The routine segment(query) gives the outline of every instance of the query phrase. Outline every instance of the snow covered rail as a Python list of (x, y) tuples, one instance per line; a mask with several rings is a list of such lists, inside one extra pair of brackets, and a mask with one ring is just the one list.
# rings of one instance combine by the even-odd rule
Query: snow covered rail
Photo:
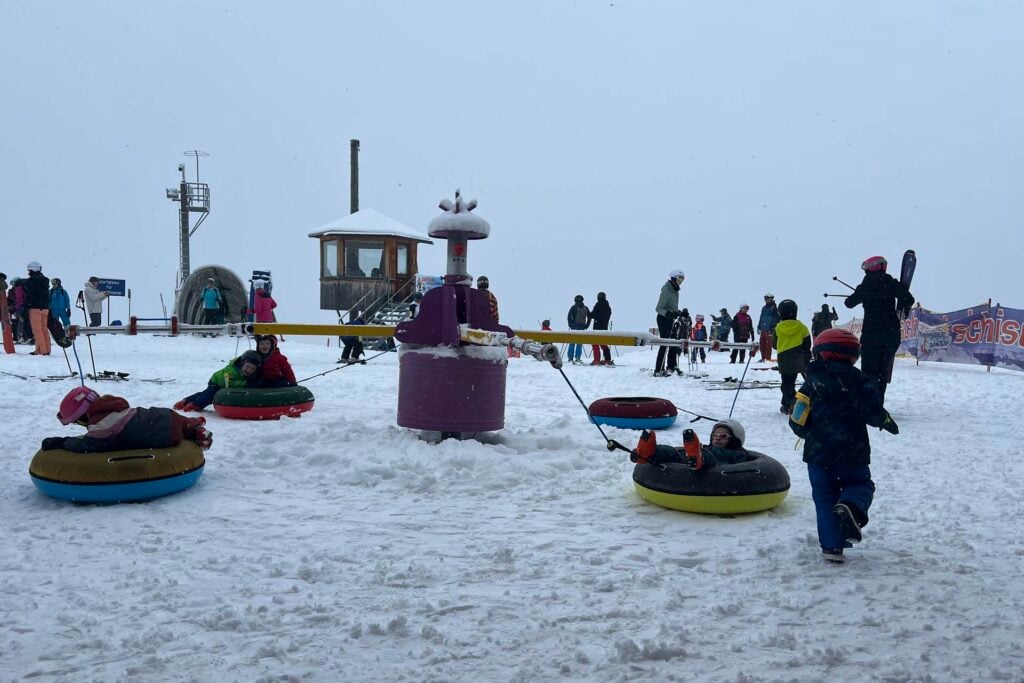
[[(661, 338), (649, 333), (618, 331), (565, 331), (513, 330), (516, 337), (541, 344), (562, 343), (575, 343), (589, 345), (630, 346), (673, 346), (691, 348), (712, 348), (749, 350), (757, 346), (754, 342), (737, 343), (733, 342), (701, 341)], [(251, 334), (327, 335), (387, 337), (394, 336), (396, 327), (391, 326), (316, 324), (261, 323), (249, 324)], [(469, 338), (462, 334), (463, 340), (475, 343), (490, 344), (484, 337)]]
[[(173, 336), (181, 334), (218, 334), (228, 336), (249, 336), (255, 334), (282, 334), (320, 336), (354, 336), (384, 338), (395, 336), (396, 326), (374, 325), (279, 323), (231, 323), (219, 325), (202, 325), (180, 324), (174, 316), (167, 325), (140, 325), (137, 318), (133, 317), (127, 326), (69, 327), (69, 335), (73, 338), (81, 334), (167, 334)], [(716, 342), (661, 338), (646, 332), (606, 331), (564, 331), (514, 330), (516, 337), (510, 338), (503, 335), (505, 345), (517, 339), (540, 344), (573, 343), (589, 345), (630, 346), (663, 346), (689, 348), (735, 349), (748, 350), (756, 347), (755, 343)], [(463, 341), (494, 346), (495, 341), (463, 335)], [(516, 348), (530, 355), (535, 355), (539, 348)]]

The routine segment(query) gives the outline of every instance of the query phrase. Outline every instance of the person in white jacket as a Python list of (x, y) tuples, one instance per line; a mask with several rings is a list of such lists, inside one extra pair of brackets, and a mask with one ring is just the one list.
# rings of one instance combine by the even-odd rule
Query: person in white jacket
[(102, 302), (109, 297), (109, 293), (99, 291), (97, 287), (99, 279), (93, 275), (84, 285), (83, 292), (84, 303), (86, 312), (89, 318), (89, 327), (93, 327), (100, 326), (102, 322)]

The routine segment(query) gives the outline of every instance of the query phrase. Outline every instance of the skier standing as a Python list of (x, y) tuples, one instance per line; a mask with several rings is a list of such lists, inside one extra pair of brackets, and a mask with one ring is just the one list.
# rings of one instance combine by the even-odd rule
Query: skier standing
[(838, 315), (833, 306), (829, 311), (829, 304), (823, 304), (820, 311), (812, 316), (812, 337), (816, 338), (821, 332), (832, 328), (832, 323), (838, 320)]
[[(570, 330), (586, 330), (590, 325), (592, 318), (590, 310), (584, 303), (584, 298), (581, 294), (574, 297), (574, 303), (569, 310), (567, 316), (567, 323)], [(583, 345), (576, 343), (570, 343), (568, 347), (568, 358), (571, 363), (576, 364), (581, 364), (581, 358)]]
[[(680, 315), (679, 306), (679, 292), (686, 275), (682, 270), (676, 269), (669, 272), (667, 281), (662, 285), (656, 306), (657, 322), (659, 337), (664, 338), (671, 338), (673, 320)], [(674, 354), (668, 352), (667, 346), (660, 346), (657, 354), (654, 375), (659, 376), (667, 376), (676, 370), (676, 366), (679, 349), (673, 349)], [(666, 354), (668, 354), (668, 368), (665, 367)]]
[(779, 313), (773, 294), (767, 293), (764, 297), (765, 303), (761, 310), (757, 329), (759, 333), (759, 349), (763, 362), (771, 362), (772, 336), (774, 330), (780, 319)]
[[(751, 318), (748, 313), (750, 306), (744, 302), (737, 313), (733, 318), (732, 325), (734, 340), (737, 343), (745, 343), (749, 341), (753, 338), (753, 323)], [(739, 362), (744, 364), (746, 352), (746, 349), (733, 349), (730, 356), (730, 363), (736, 363), (738, 354)], [(754, 350), (751, 350), (751, 358), (754, 354)]]
[[(597, 301), (591, 312), (594, 330), (608, 330), (612, 313), (612, 310), (604, 292), (598, 292), (597, 297)], [(590, 365), (601, 365), (614, 366), (609, 345), (596, 345), (592, 345), (593, 359)], [(601, 358), (603, 352), (603, 362)]]
[(864, 316), (860, 340), (861, 348), (861, 369), (867, 377), (876, 381), (883, 403), (887, 385), (890, 381), (894, 357), (901, 341), (901, 326), (897, 311), (901, 308), (909, 309), (915, 301), (908, 288), (886, 273), (887, 263), (885, 257), (875, 256), (864, 261), (861, 266), (865, 273), (863, 280), (845, 300), (846, 308), (863, 305)]

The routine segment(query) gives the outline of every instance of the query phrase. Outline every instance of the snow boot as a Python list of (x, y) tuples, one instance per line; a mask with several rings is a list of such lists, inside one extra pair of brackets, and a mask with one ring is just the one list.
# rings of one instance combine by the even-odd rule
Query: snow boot
[(693, 430), (688, 429), (683, 432), (683, 446), (686, 457), (692, 464), (693, 468), (697, 470), (703, 469), (704, 465), (699, 439)]
[(833, 507), (832, 512), (839, 522), (840, 528), (844, 538), (851, 543), (858, 543), (862, 540), (862, 536), (859, 525), (853, 512), (848, 504), (842, 503), (838, 503)]
[(824, 560), (837, 564), (841, 564), (845, 562), (842, 547), (837, 549), (822, 549), (822, 556)]
[(631, 451), (630, 456), (630, 461), (640, 464), (650, 463), (650, 459), (654, 454), (657, 446), (655, 433), (650, 430), (643, 430), (639, 438), (636, 448)]
[(194, 440), (196, 444), (200, 446), (204, 450), (208, 450), (212, 445), (213, 434), (204, 427), (200, 426), (195, 429)]

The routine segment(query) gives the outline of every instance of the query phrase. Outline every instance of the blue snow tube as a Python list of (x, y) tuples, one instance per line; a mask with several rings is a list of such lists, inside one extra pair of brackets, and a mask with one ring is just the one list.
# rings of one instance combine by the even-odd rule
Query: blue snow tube
[(667, 399), (647, 397), (614, 397), (599, 399), (593, 402), (588, 409), (592, 421), (596, 424), (639, 430), (648, 429), (665, 429), (673, 425), (677, 417), (677, 410), (673, 403)]

